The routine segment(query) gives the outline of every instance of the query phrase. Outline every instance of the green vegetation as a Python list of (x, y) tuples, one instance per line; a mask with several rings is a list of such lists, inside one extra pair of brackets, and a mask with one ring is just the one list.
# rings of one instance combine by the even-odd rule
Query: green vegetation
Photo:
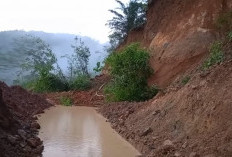
[(92, 69), (96, 72), (96, 73), (101, 72), (103, 68), (103, 65), (102, 67), (100, 62), (97, 62), (96, 67)]
[(231, 43), (232, 39), (232, 32), (229, 32), (228, 35), (228, 39)]
[(147, 1), (142, 0), (130, 0), (128, 4), (124, 4), (120, 1), (119, 0), (115, 0), (120, 6), (121, 7), (114, 9), (116, 10), (108, 10), (115, 15), (114, 16), (111, 20), (109, 20), (107, 24), (110, 28), (112, 30), (112, 34), (109, 35), (109, 36), (111, 47), (106, 51), (111, 52), (126, 38), (126, 37), (131, 30), (138, 27), (142, 25), (146, 22), (146, 15)]
[(209, 68), (211, 66), (222, 62), (224, 58), (224, 55), (222, 49), (222, 42), (217, 42), (219, 41), (215, 42), (211, 45), (210, 50), (210, 55), (208, 59), (204, 62), (202, 68), (205, 70)]
[(158, 90), (155, 86), (150, 89), (147, 84), (147, 80), (153, 71), (149, 64), (149, 56), (148, 52), (144, 49), (140, 48), (139, 43), (135, 43), (130, 45), (120, 52), (114, 53), (109, 56), (106, 61), (106, 64), (110, 66), (109, 68), (110, 74), (112, 78), (112, 82), (107, 85), (104, 90), (107, 97), (108, 101), (142, 101), (151, 98), (156, 94), (157, 94)]
[(26, 36), (16, 41), (16, 48), (21, 51), (27, 54), (25, 61), (21, 66), (22, 69), (19, 75), (19, 79), (15, 83), (21, 85), (26, 88), (40, 93), (45, 92), (65, 91), (70, 90), (84, 90), (89, 89), (91, 85), (87, 67), (88, 65), (88, 59), (90, 55), (90, 51), (84, 44), (81, 39), (75, 38), (75, 45), (72, 46), (74, 50), (74, 54), (70, 57), (68, 57), (69, 68), (69, 76), (65, 76), (60, 68), (57, 63), (57, 59), (48, 45), (44, 41), (37, 37), (30, 36)]
[(76, 37), (73, 39), (75, 40), (75, 44), (70, 47), (72, 47), (74, 51), (71, 57), (68, 57), (69, 63), (69, 67), (68, 67), (70, 71), (70, 76), (72, 80), (73, 78), (71, 77), (76, 77), (78, 75), (89, 75), (88, 71), (88, 67), (90, 52), (89, 48), (86, 46), (85, 46), (84, 42), (80, 39)]
[(182, 84), (184, 85), (188, 83), (191, 78), (189, 77), (191, 76), (185, 76), (181, 81)]
[(34, 91), (40, 93), (47, 92), (64, 91), (68, 90), (68, 85), (55, 75), (51, 73), (46, 73), (46, 72), (44, 73), (39, 75), (39, 78), (34, 81), (35, 82), (31, 84), (32, 86), (30, 87), (29, 85), (29, 89), (30, 88)]
[(87, 75), (79, 75), (71, 82), (70, 83), (70, 89), (75, 90), (86, 90), (90, 88), (91, 86), (91, 81), (89, 76)]
[(49, 46), (49, 45), (44, 42), (44, 41), (37, 37), (27, 35), (15, 41), (15, 48), (18, 52), (25, 53), (27, 57), (26, 56), (24, 63), (20, 65), (22, 69), (19, 74), (19, 78), (17, 82), (27, 88), (36, 92), (47, 92), (62, 91), (67, 90), (67, 85), (64, 78), (62, 74), (62, 72), (57, 63), (57, 60), (55, 56)]
[(65, 106), (72, 106), (73, 103), (71, 98), (67, 97), (64, 97), (64, 96), (60, 98), (60, 103)]

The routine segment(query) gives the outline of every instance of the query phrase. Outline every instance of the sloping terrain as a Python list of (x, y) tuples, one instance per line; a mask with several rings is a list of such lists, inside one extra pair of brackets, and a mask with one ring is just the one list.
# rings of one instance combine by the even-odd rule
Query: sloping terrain
[(45, 109), (51, 106), (45, 99), (35, 94), (30, 93), (18, 86), (9, 87), (1, 81), (0, 83), (0, 142), (0, 157), (18, 157), (16, 156), (24, 157), (28, 157), (41, 156), (43, 149), (42, 142), (37, 136), (37, 131), (40, 127), (38, 123), (35, 120), (37, 119), (33, 116), (36, 114), (42, 113), (44, 109)]
[(99, 110), (111, 122), (113, 127), (122, 135), (131, 142), (139, 150), (146, 156), (155, 156), (160, 157), (165, 156), (189, 156), (226, 157), (231, 157), (232, 153), (232, 95), (231, 91), (232, 87), (232, 61), (229, 61), (213, 68), (206, 72), (199, 72), (183, 87), (170, 88), (164, 95), (159, 95), (149, 102), (139, 103), (117, 103), (105, 105)]
[(219, 14), (232, 8), (232, 0), (182, 0), (184, 1), (176, 0), (150, 0), (147, 15), (147, 23), (142, 27), (130, 32), (125, 42), (118, 47), (121, 48), (132, 42), (139, 42), (144, 46), (150, 50), (151, 58), (151, 64), (155, 72), (155, 73), (149, 82), (157, 84), (161, 87), (166, 87), (178, 76), (189, 70), (194, 69), (208, 53), (209, 45), (216, 39), (220, 37), (219, 33), (215, 29), (215, 22), (219, 15)]
[[(232, 7), (232, 0), (186, 0), (182, 1), (176, 0), (150, 0), (147, 15), (147, 23), (143, 26), (132, 31), (118, 49), (120, 49), (133, 42), (140, 42), (142, 46), (148, 48), (151, 56), (150, 62), (155, 71), (151, 79), (149, 80), (150, 84), (156, 84), (164, 89), (155, 97), (147, 102), (134, 103), (125, 102), (105, 104), (99, 110), (109, 121), (116, 130), (136, 147), (144, 156), (167, 157), (232, 157), (232, 66), (231, 55), (231, 41), (224, 45), (223, 52), (226, 57), (224, 63), (216, 65), (205, 71), (200, 70), (202, 63), (209, 53), (209, 47), (214, 40), (223, 39), (223, 35), (216, 29), (216, 23), (219, 16), (222, 12), (228, 12)], [(180, 80), (188, 75), (190, 80), (184, 83)]]

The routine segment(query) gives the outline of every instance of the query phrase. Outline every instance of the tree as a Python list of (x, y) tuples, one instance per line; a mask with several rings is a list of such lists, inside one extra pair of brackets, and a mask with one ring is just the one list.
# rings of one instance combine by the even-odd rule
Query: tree
[(120, 0), (116, 0), (116, 1), (120, 6), (121, 7), (114, 9), (116, 10), (108, 10), (115, 15), (114, 16), (111, 20), (110, 19), (107, 23), (107, 24), (112, 30), (112, 34), (109, 35), (110, 41), (112, 48), (116, 48), (118, 44), (120, 44), (125, 38), (131, 30), (135, 28), (140, 26), (146, 22), (146, 14), (147, 2), (146, 2), (143, 0), (130, 0), (129, 4), (123, 4)]
[(26, 56), (25, 60), (23, 64), (21, 64), (22, 70), (28, 72), (26, 73), (31, 72), (32, 75), (36, 75), (45, 71), (49, 72), (53, 70), (54, 70), (54, 65), (57, 61), (57, 60), (51, 49), (49, 45), (44, 42), (43, 40), (38, 37), (33, 36), (31, 35), (27, 35), (25, 36), (15, 40), (15, 51), (22, 54), (25, 54)]
[(43, 40), (38, 37), (36, 37), (29, 35), (27, 35), (23, 37), (15, 40), (15, 50), (22, 54), (26, 55), (24, 63), (21, 65), (22, 69), (21, 73), (18, 75), (21, 77), (17, 82), (27, 88), (29, 88), (35, 91), (36, 92), (43, 92), (62, 91), (67, 89), (67, 85), (65, 81), (66, 81), (62, 72), (58, 64), (57, 65), (57, 60), (55, 56), (50, 48), (50, 46), (43, 41)]
[(77, 76), (78, 75), (89, 75), (88, 71), (88, 67), (90, 52), (89, 48), (86, 46), (85, 45), (83, 41), (77, 37), (74, 38), (75, 42), (75, 43), (72, 47), (74, 51), (74, 53), (70, 56), (65, 56), (68, 58), (68, 62), (69, 66), (68, 68), (70, 73), (70, 78), (73, 79), (73, 77)]

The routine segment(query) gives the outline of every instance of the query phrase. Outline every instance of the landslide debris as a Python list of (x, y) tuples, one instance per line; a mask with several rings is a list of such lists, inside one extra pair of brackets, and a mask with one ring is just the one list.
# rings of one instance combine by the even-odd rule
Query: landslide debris
[(92, 84), (92, 85), (91, 89), (84, 91), (72, 91), (64, 92), (48, 93), (44, 96), (55, 104), (62, 105), (60, 99), (60, 98), (65, 97), (72, 99), (73, 105), (80, 106), (96, 106), (103, 105), (104, 103), (104, 99), (105, 97), (103, 93), (103, 89), (104, 85), (106, 85), (110, 78), (106, 75), (100, 75), (91, 80)]
[(215, 157), (232, 157), (232, 70), (232, 61), (229, 61), (213, 67), (207, 71), (200, 71), (191, 78), (188, 83), (181, 87), (169, 87), (163, 95), (159, 95), (148, 102), (134, 103), (126, 103), (128, 102), (105, 104), (99, 110), (109, 121), (114, 129), (116, 129), (120, 134), (134, 145), (138, 150), (142, 152), (144, 156), (167, 157), (179, 156), (188, 157), (206, 156)]
[(40, 96), (36, 94), (32, 94), (20, 87), (16, 86), (9, 87), (4, 83), (0, 81), (0, 157), (35, 157), (42, 156), (43, 147), (42, 142), (37, 136), (38, 130), (40, 127), (36, 120), (35, 115), (43, 112), (43, 110), (51, 106), (45, 99)]

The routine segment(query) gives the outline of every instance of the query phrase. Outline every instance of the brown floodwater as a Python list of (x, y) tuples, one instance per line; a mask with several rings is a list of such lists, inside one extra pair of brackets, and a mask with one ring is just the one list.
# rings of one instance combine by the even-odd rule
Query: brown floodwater
[(107, 123), (105, 118), (98, 114), (94, 108), (86, 107), (73, 107), (57, 106), (46, 110), (44, 114), (42, 114), (38, 121), (41, 126), (39, 137), (43, 140), (44, 144), (44, 149), (43, 156), (46, 157), (134, 157), (140, 153), (120, 136), (111, 128), (109, 123)]

